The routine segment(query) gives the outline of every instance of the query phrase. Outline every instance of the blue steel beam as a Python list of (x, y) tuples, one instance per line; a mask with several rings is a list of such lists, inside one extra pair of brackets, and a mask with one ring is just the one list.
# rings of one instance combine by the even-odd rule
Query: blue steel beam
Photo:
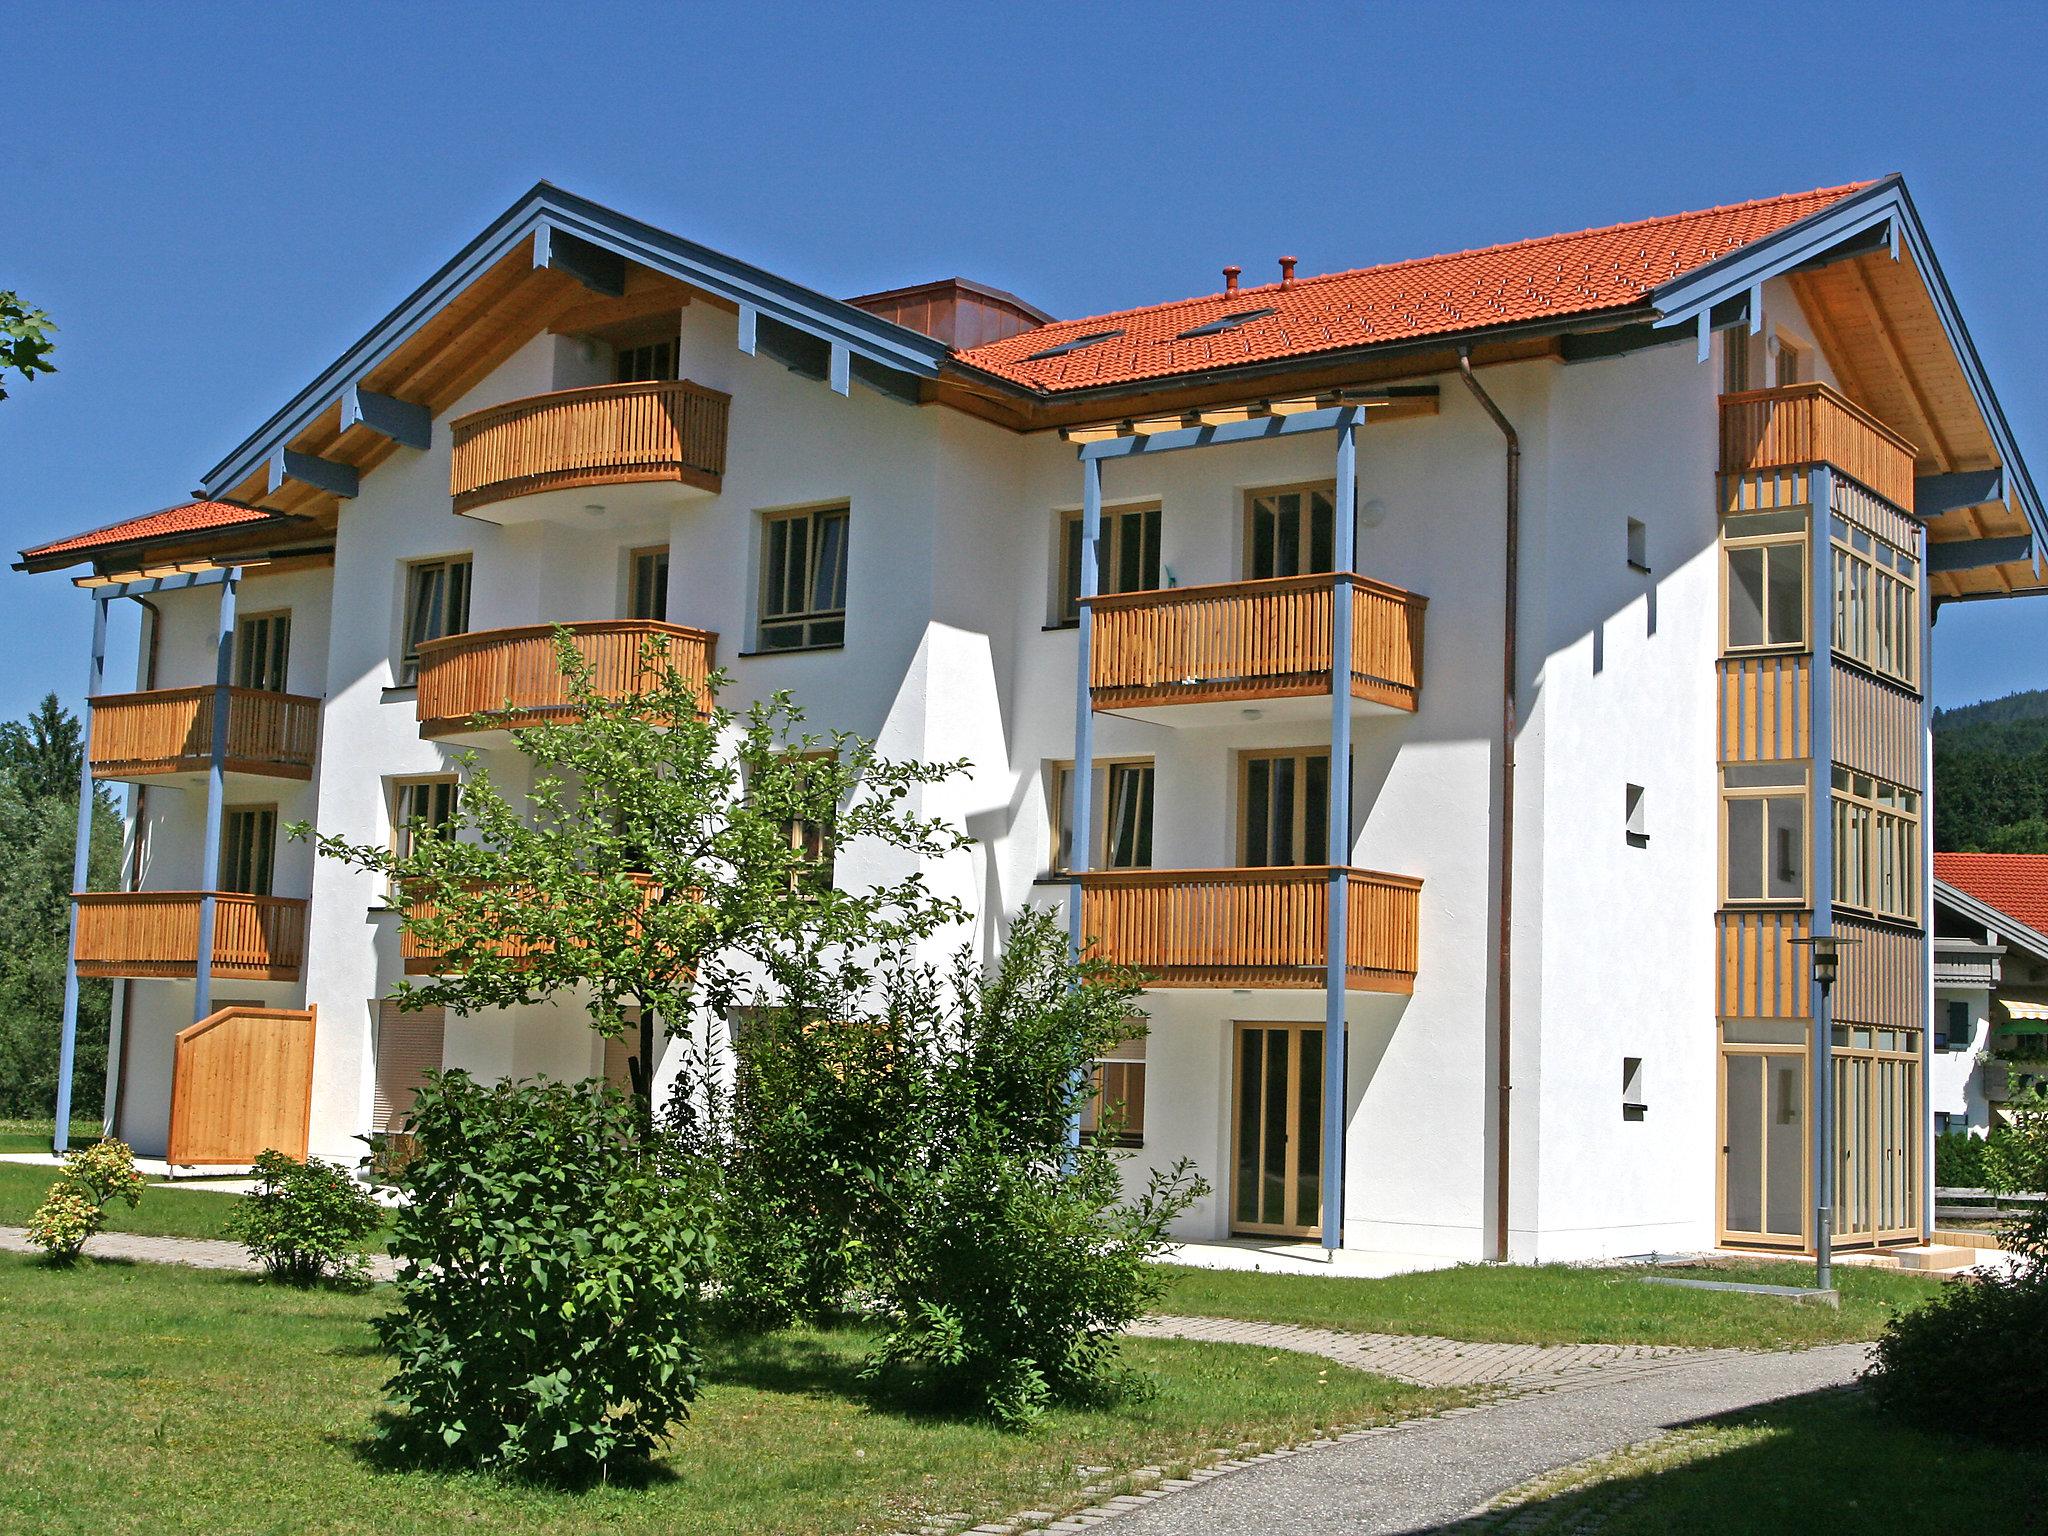
[(150, 596), (158, 593), (217, 584), (229, 578), (227, 569), (211, 569), (197, 572), (182, 572), (160, 577), (141, 578), (131, 581), (101, 585), (90, 588), (95, 596), (109, 599)]
[(626, 263), (622, 256), (543, 221), (534, 231), (533, 266), (561, 272), (593, 292), (610, 297), (622, 297), (625, 291)]
[(1323, 1248), (1333, 1254), (1342, 1247), (1348, 1107), (1347, 1048), (1349, 866), (1352, 859), (1351, 814), (1351, 656), (1355, 593), (1348, 574), (1355, 568), (1356, 458), (1357, 429), (1365, 416), (1362, 407), (1345, 407), (1337, 424), (1336, 481), (1333, 515), (1335, 580), (1332, 594), (1331, 744), (1327, 779), (1328, 861), (1330, 865), (1326, 942), (1326, 999), (1321, 1128), (1322, 1207), (1320, 1220)]
[(1915, 476), (1913, 514), (1920, 519), (1929, 519), (1967, 508), (2003, 500), (2006, 493), (2006, 477), (2002, 467), (1943, 474)]
[(1947, 573), (1981, 568), (2030, 559), (2034, 551), (2034, 541), (2030, 534), (2000, 537), (1932, 543), (1928, 553), (1928, 568), (1931, 573)]
[(213, 953), (221, 853), (225, 762), (228, 741), (237, 593), (239, 571), (230, 571), (220, 587), (216, 647), (216, 673), (202, 851), (201, 895), (195, 963), (194, 1023), (204, 1020), (211, 1011)]
[[(1092, 785), (1094, 746), (1094, 713), (1091, 685), (1094, 598), (1098, 592), (1102, 502), (1100, 461), (1082, 458), (1083, 493), (1078, 604), (1075, 748), (1073, 767), (1069, 776), (1073, 800), (1070, 834), (1068, 916), (1070, 958), (1078, 962), (1084, 947), (1082, 875), (1087, 871), (1092, 844)], [(1075, 1147), (1079, 1145), (1080, 1125), (1078, 1107), (1067, 1128), (1068, 1142)]]
[(431, 445), (431, 414), (425, 406), (351, 385), (341, 394), (340, 423), (344, 431), (357, 424), (405, 446), (426, 451)]
[(288, 478), (344, 498), (353, 498), (359, 494), (359, 474), (354, 466), (281, 447), (269, 460), (268, 493), (275, 494)]
[[(89, 678), (84, 713), (71, 891), (83, 892), (88, 881), (92, 822), (96, 795), (89, 746), (93, 700), (103, 692), (109, 597), (103, 592), (95, 593)], [(79, 980), (76, 956), (79, 920), (78, 902), (71, 899), (62, 1004), (53, 1151), (61, 1153), (67, 1149), (71, 1112), (79, 998)]]
[(1354, 405), (1343, 405), (1288, 415), (1258, 416), (1242, 422), (1198, 426), (1159, 433), (1105, 439), (1080, 445), (1079, 456), (1084, 462), (1140, 456), (1242, 442), (1259, 441), (1334, 430), (1364, 408)]

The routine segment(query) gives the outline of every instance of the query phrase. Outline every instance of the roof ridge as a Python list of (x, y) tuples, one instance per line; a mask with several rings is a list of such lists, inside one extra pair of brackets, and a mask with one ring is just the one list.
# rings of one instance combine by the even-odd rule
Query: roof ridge
[[(1186, 305), (1221, 299), (1242, 300), (1253, 296), (1284, 292), (1294, 293), (1314, 285), (1438, 263), (1468, 259), (1555, 242), (1648, 229), (1681, 221), (1755, 210), (1779, 204), (1815, 198), (1839, 198), (1867, 189), (1880, 177), (1833, 186), (1779, 194), (1768, 197), (1566, 231), (1322, 273), (1296, 279), (1291, 283), (1274, 282), (1230, 291), (1211, 292), (1056, 321), (1016, 335), (1037, 337), (1056, 326), (1088, 325), (1155, 313)], [(969, 350), (969, 354), (1004, 343), (998, 342)]]

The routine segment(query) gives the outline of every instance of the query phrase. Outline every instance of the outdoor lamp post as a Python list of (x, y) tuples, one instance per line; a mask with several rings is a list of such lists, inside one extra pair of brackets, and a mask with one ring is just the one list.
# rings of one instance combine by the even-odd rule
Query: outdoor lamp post
[(1816, 1287), (1823, 1291), (1832, 1290), (1832, 1217), (1835, 1179), (1834, 1116), (1833, 1112), (1831, 991), (1839, 972), (1841, 949), (1861, 941), (1818, 932), (1809, 937), (1792, 939), (1793, 944), (1811, 948), (1813, 973), (1818, 995), (1814, 1011), (1813, 1044), (1810, 1054), (1814, 1083), (1811, 1099), (1814, 1128), (1814, 1172)]

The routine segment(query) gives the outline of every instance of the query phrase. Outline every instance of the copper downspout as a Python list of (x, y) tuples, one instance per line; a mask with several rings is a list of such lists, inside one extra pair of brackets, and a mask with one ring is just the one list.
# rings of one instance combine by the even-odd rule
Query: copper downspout
[[(129, 1007), (132, 982), (124, 977), (120, 982), (122, 1030), (117, 1060), (112, 1064), (115, 1075), (115, 1097), (109, 1109), (107, 1133), (118, 1137), (121, 1128), (128, 1078)], [(144, 663), (143, 688), (147, 691), (156, 688), (162, 617), (158, 607), (146, 598), (135, 595), (134, 599), (148, 614), (148, 637)], [(148, 785), (143, 783), (136, 788), (128, 888), (137, 889), (142, 873), (142, 829), (147, 821)]]
[(1509, 1255), (1509, 1206), (1511, 1070), (1511, 953), (1515, 788), (1515, 746), (1517, 730), (1517, 665), (1520, 447), (1517, 432), (1472, 373), (1469, 348), (1459, 348), (1459, 372), (1465, 384), (1504, 436), (1506, 457), (1505, 526), (1505, 606), (1502, 662), (1501, 853), (1498, 898), (1496, 1052), (1497, 1058), (1496, 1261), (1506, 1261)]

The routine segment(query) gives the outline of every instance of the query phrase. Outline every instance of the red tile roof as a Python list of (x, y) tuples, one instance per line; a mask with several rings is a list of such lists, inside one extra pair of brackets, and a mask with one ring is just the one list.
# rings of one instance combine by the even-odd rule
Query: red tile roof
[[(1034, 389), (1056, 393), (1553, 317), (1636, 306), (1655, 287), (1811, 215), (1871, 184), (1864, 182), (1446, 255), (1256, 287), (1042, 326), (959, 354), (964, 362)], [(1271, 308), (1275, 312), (1217, 334), (1186, 339), (1181, 333), (1242, 311)], [(1123, 334), (1055, 357), (1033, 359), (1033, 355), (1104, 329)]]
[(2043, 935), (2048, 935), (2048, 855), (1936, 852), (1935, 857), (1935, 878), (1994, 908)]
[(69, 554), (82, 554), (105, 547), (122, 545), (184, 534), (195, 534), (277, 519), (279, 515), (231, 502), (201, 500), (176, 505), (22, 551), (23, 561), (33, 561)]

